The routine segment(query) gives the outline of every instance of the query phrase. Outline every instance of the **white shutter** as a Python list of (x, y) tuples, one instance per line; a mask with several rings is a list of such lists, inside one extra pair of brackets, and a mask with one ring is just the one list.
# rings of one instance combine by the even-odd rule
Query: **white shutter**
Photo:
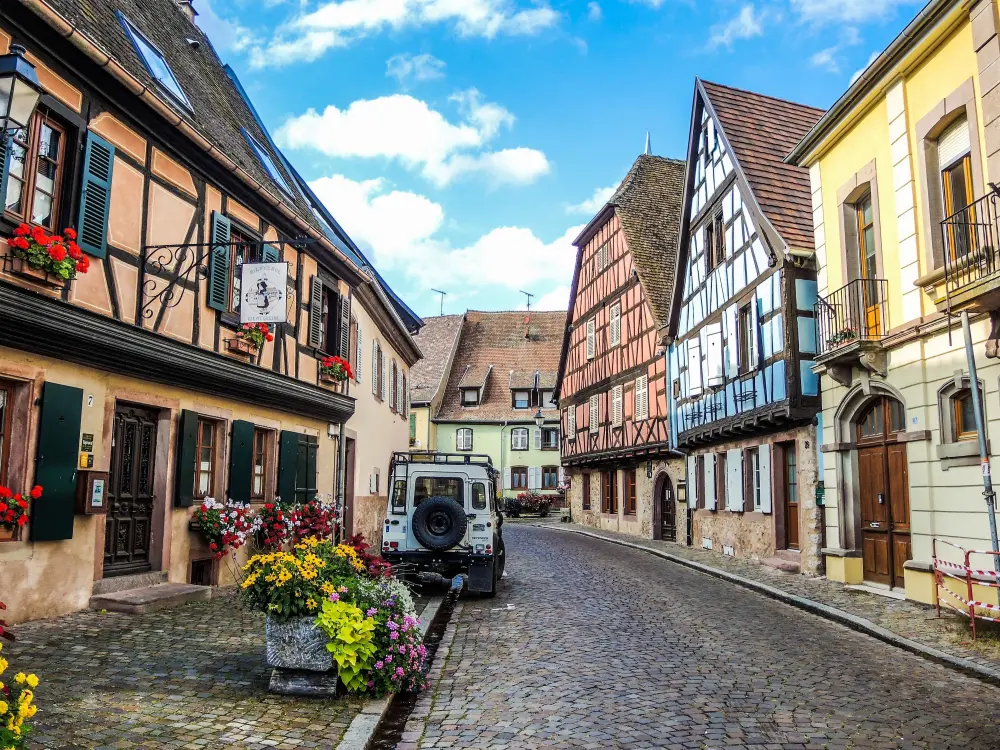
[(711, 387), (717, 387), (725, 384), (725, 378), (723, 359), (723, 340), (721, 323), (715, 323), (705, 326), (706, 338), (706, 386)]
[(599, 431), (599, 410), (598, 395), (594, 395), (590, 397), (589, 406), (589, 430), (591, 433), (595, 433)]
[(758, 449), (758, 456), (760, 479), (760, 487), (761, 511), (765, 513), (772, 513), (771, 482), (771, 445), (766, 443), (760, 445)]
[(709, 510), (715, 510), (717, 506), (716, 458), (715, 454), (710, 453), (703, 456), (705, 475), (705, 508)]
[(377, 396), (380, 396), (379, 385), (379, 377), (378, 373), (379, 363), (379, 347), (377, 341), (373, 340), (372, 371), (372, 393)]
[(380, 350), (380, 365), (381, 399), (385, 401), (388, 393), (387, 388), (388, 388), (387, 357), (384, 351)]
[(727, 478), (728, 510), (733, 511), (742, 511), (744, 506), (743, 491), (744, 487), (742, 450), (738, 448), (727, 450)]
[(686, 486), (688, 505), (689, 508), (693, 509), (697, 508), (697, 492), (696, 459), (694, 456), (689, 456), (687, 460), (687, 473)]
[(642, 375), (635, 380), (634, 391), (634, 420), (639, 421), (647, 419), (649, 414), (648, 407), (648, 375)]
[(726, 331), (728, 351), (729, 369), (729, 377), (735, 377), (739, 371), (739, 339), (737, 319), (737, 310), (735, 305), (729, 307), (725, 309), (726, 323), (727, 331)]
[(595, 358), (596, 338), (596, 324), (594, 318), (586, 322), (586, 355), (588, 360)]
[(942, 169), (959, 158), (970, 152), (971, 147), (968, 123), (966, 117), (961, 117), (944, 130), (937, 139), (938, 155), (938, 163)]
[(503, 481), (503, 489), (510, 489), (511, 483), (511, 468), (507, 466), (504, 470)]
[(359, 320), (357, 324), (356, 333), (356, 352), (355, 356), (356, 360), (354, 368), (355, 379), (357, 383), (361, 383), (362, 361), (363, 345), (362, 328)]
[(542, 447), (542, 429), (537, 427), (534, 430), (534, 449), (539, 451)]
[(610, 346), (618, 346), (620, 342), (621, 316), (621, 307), (620, 303), (614, 303), (610, 309)]
[(567, 416), (566, 420), (567, 426), (567, 436), (569, 440), (575, 440), (576, 436), (576, 405), (567, 406)]
[(529, 467), (529, 489), (541, 489), (541, 467)]
[(560, 485), (563, 485), (565, 482), (565, 473), (563, 467), (559, 465), (558, 470), (558, 480)]
[(613, 387), (612, 392), (612, 422), (614, 426), (619, 427), (623, 424), (623, 385), (618, 385)]
[(695, 338), (688, 341), (688, 389), (690, 397), (701, 395), (703, 389), (702, 382), (701, 355), (701, 345), (699, 339)]

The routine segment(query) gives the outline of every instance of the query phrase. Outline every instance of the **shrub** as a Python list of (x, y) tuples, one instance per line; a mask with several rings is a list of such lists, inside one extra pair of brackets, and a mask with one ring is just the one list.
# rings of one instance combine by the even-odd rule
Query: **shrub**
[(293, 509), (286, 508), (279, 503), (265, 503), (258, 512), (259, 526), (256, 537), (256, 544), (259, 549), (267, 551), (280, 549), (291, 539), (294, 528)]
[(358, 607), (346, 601), (326, 601), (316, 619), (316, 627), (326, 634), (329, 640), (326, 647), (337, 664), (339, 678), (350, 692), (361, 692), (368, 688), (367, 670), (371, 667), (377, 647), (373, 641), (375, 634), (375, 620), (371, 617), (366, 617)]
[(362, 561), (368, 573), (374, 577), (390, 577), (392, 574), (392, 568), (391, 564), (382, 559), (380, 555), (375, 555), (370, 553), (371, 545), (368, 544), (363, 535), (359, 533), (348, 539), (347, 543), (353, 547)]
[(296, 506), (293, 513), (294, 539), (296, 544), (308, 537), (316, 537), (322, 539), (328, 539), (333, 535), (335, 524), (335, 513), (332, 506), (322, 503), (319, 498), (314, 498), (303, 505)]
[[(32, 728), (26, 722), (32, 718), (37, 711), (37, 706), (34, 702), (35, 690), (39, 684), (37, 675), (20, 672), (4, 683), (4, 687), (0, 693), (0, 748), (7, 750), (21, 750), (26, 747), (26, 738)], [(6, 672), (8, 665), (7, 661), (0, 652), (0, 677)]]

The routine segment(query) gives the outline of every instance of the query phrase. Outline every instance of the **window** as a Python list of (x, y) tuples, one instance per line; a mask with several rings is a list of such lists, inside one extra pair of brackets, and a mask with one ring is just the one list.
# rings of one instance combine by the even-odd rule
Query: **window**
[(395, 413), (399, 411), (398, 397), (399, 393), (399, 375), (397, 366), (394, 358), (391, 362), (389, 388), (389, 405), (390, 411)]
[(118, 16), (139, 56), (142, 60), (150, 74), (173, 99), (188, 109), (191, 109), (191, 105), (175, 77), (163, 54), (119, 11)]
[(515, 409), (528, 409), (530, 405), (530, 390), (515, 390), (512, 394), (513, 405)]
[(425, 498), (439, 496), (449, 498), (454, 500), (464, 507), (464, 502), (462, 489), (464, 483), (462, 479), (455, 477), (434, 477), (420, 476), (414, 480), (414, 506), (419, 505)]
[(282, 174), (278, 169), (269, 152), (243, 127), (242, 132), (245, 138), (259, 160), (265, 168), (270, 177), (287, 196), (291, 197), (292, 193)]
[(724, 509), (728, 509), (730, 505), (728, 489), (728, 457), (726, 452), (716, 454), (715, 458), (716, 486), (716, 509), (720, 511)]
[(471, 451), (473, 447), (473, 430), (470, 428), (459, 428), (456, 433), (456, 448), (460, 451)]
[(524, 427), (518, 427), (511, 430), (511, 449), (520, 451), (524, 450), (528, 450), (529, 432), (528, 428)]
[(952, 404), (954, 412), (953, 441), (978, 440), (978, 434), (975, 419), (975, 412), (971, 390), (968, 389), (957, 393), (952, 398)]
[(229, 267), (229, 286), (230, 292), (229, 311), (237, 315), (240, 311), (242, 268), (243, 263), (255, 263), (261, 261), (261, 250), (258, 242), (234, 226), (230, 228)]
[(467, 388), (461, 390), (461, 401), (463, 406), (477, 406), (479, 403), (479, 389), (475, 388)]
[(756, 368), (754, 342), (755, 332), (753, 322), (752, 303), (748, 303), (739, 309), (738, 316), (739, 362), (739, 371), (744, 374)]
[(253, 437), (253, 453), (251, 495), (252, 500), (264, 501), (265, 496), (269, 462), (268, 457), (268, 431), (261, 429), (255, 429)]
[(336, 290), (324, 284), (322, 288), (322, 327), (321, 350), (328, 354), (340, 354), (340, 334), (338, 326), (340, 319), (339, 309), (340, 305), (340, 297)]
[(582, 487), (582, 506), (583, 510), (591, 510), (591, 476), (588, 472), (581, 475)]
[(559, 485), (559, 469), (555, 466), (546, 466), (542, 468), (542, 489), (556, 489)]
[(706, 269), (706, 273), (711, 273), (714, 268), (715, 262), (715, 255), (713, 251), (715, 243), (715, 224), (713, 220), (705, 224), (703, 233), (704, 245), (704, 254)]
[(592, 395), (589, 400), (589, 433), (597, 433), (599, 430), (599, 395)]
[(587, 360), (593, 360), (596, 354), (596, 323), (594, 319), (589, 319), (586, 324), (586, 354)]
[(615, 302), (610, 309), (610, 321), (609, 325), (610, 331), (610, 346), (614, 347), (620, 345), (621, 341), (621, 306), (620, 302)]
[(416, 444), (416, 415), (411, 413), (409, 416), (409, 445), (412, 447)]
[(13, 389), (8, 386), (0, 385), (0, 485), (8, 486), (9, 456), (12, 424), (11, 413), (13, 406)]
[(554, 400), (555, 390), (542, 390), (540, 393), (541, 407), (545, 409), (558, 409), (558, 403)]
[(615, 427), (621, 427), (623, 423), (623, 385), (617, 385), (612, 388), (612, 425)]
[(528, 489), (528, 467), (518, 466), (520, 467), (511, 467), (511, 489), (518, 490), (524, 490)]
[(406, 480), (396, 480), (393, 485), (392, 500), (392, 513), (406, 513), (406, 494), (407, 484)]
[(486, 485), (480, 482), (472, 483), (472, 496), (471, 505), (474, 510), (485, 510), (487, 507), (487, 496)]
[(36, 111), (27, 127), (14, 132), (10, 144), (10, 160), (7, 186), (4, 204), (5, 211), (17, 220), (56, 231), (59, 220), (59, 211), (61, 199), (61, 186), (65, 165), (66, 131), (41, 111)]
[(384, 375), (382, 370), (384, 363), (384, 355), (378, 341), (373, 340), (372, 353), (372, 391), (374, 396), (379, 400), (383, 399), (384, 389)]
[(634, 391), (634, 417), (636, 421), (648, 419), (649, 415), (648, 400), (648, 375), (642, 375), (635, 380)]
[(633, 515), (637, 513), (636, 480), (636, 470), (632, 469), (624, 472), (625, 487), (624, 488), (624, 510), (626, 515)]
[(216, 422), (199, 418), (198, 423), (195, 459), (195, 482), (194, 489), (196, 497), (201, 498), (212, 495), (215, 487), (215, 478)]
[(575, 441), (576, 437), (576, 406), (574, 405), (566, 408), (566, 426), (568, 440)]
[(602, 509), (604, 513), (617, 514), (617, 479), (615, 471), (604, 471), (602, 474)]
[(542, 433), (542, 444), (541, 446), (543, 450), (549, 450), (558, 449), (559, 445), (559, 432), (558, 428), (543, 428)]
[(596, 254), (596, 261), (597, 271), (600, 272), (604, 271), (609, 265), (609, 248), (607, 244), (603, 244), (598, 250)]
[(745, 466), (747, 489), (753, 504), (753, 510), (760, 511), (762, 506), (761, 498), (760, 455), (758, 447), (753, 447), (746, 450), (745, 455)]
[(861, 268), (861, 277), (865, 279), (877, 279), (878, 275), (872, 194), (868, 192), (855, 204), (855, 208), (858, 227), (858, 245)]
[(715, 252), (715, 266), (723, 264), (726, 258), (726, 234), (723, 214), (720, 210), (713, 218), (714, 233), (714, 246), (706, 246), (706, 253)]

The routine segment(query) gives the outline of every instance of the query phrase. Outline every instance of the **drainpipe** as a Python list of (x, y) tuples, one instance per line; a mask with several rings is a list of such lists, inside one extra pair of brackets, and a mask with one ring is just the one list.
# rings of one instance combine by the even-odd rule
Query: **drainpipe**
[(346, 457), (346, 452), (345, 423), (342, 421), (340, 425), (338, 441), (338, 467), (336, 481), (337, 504), (341, 511), (341, 528), (339, 541), (346, 539), (346, 528), (347, 512), (345, 497)]
[(501, 426), (500, 433), (500, 471), (501, 493), (501, 499), (505, 498), (504, 491), (505, 489), (502, 485), (504, 474), (504, 446), (503, 433), (509, 423), (505, 420)]

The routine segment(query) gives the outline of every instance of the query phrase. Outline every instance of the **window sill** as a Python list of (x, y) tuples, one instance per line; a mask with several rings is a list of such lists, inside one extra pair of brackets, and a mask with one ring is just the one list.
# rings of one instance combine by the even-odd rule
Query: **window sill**
[[(979, 465), (981, 460), (978, 441), (974, 440), (965, 440), (955, 442), (943, 443), (935, 446), (936, 456), (942, 462), (941, 470), (946, 471), (950, 468)], [(991, 447), (987, 443), (988, 455)]]

